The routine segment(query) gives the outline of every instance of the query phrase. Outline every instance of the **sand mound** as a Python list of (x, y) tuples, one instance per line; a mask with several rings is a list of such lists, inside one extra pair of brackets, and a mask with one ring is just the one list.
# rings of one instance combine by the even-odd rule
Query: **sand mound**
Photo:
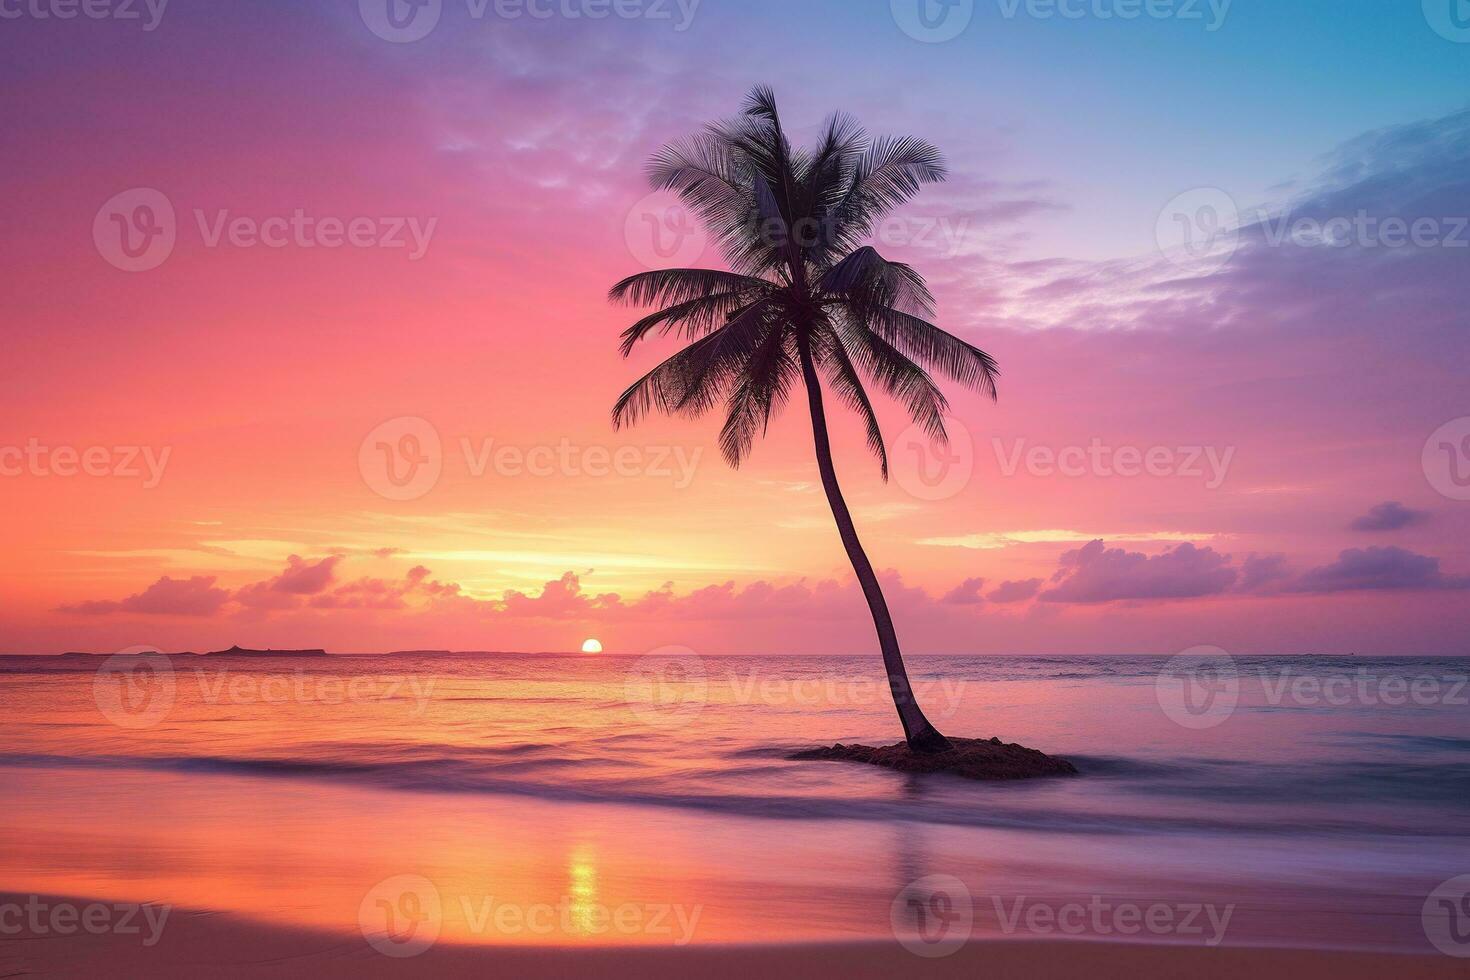
[(799, 760), (823, 760), (856, 762), (882, 766), (899, 771), (920, 773), (947, 772), (976, 780), (1005, 780), (1077, 774), (1077, 770), (1070, 762), (1015, 743), (1003, 743), (998, 738), (978, 739), (951, 738), (954, 751), (929, 754), (916, 754), (904, 743), (880, 747), (842, 744), (797, 752), (788, 758)]

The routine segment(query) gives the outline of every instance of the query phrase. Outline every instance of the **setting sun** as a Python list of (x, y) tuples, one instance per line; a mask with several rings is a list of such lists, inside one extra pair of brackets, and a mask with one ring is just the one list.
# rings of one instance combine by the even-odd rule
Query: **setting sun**
[(582, 644), (581, 651), (586, 654), (597, 654), (603, 652), (603, 647), (599, 640), (593, 638), (589, 638)]

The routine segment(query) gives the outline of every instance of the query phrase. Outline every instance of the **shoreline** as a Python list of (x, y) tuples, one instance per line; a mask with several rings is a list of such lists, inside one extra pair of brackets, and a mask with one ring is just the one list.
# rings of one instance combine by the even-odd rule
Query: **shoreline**
[[(509, 975), (532, 980), (583, 974), (620, 978), (700, 976), (706, 980), (748, 980), (749, 976), (875, 978), (905, 975), (1069, 980), (1082, 974), (1100, 980), (1132, 980), (1153, 976), (1189, 976), (1193, 980), (1226, 980), (1249, 975), (1254, 980), (1375, 980), (1384, 975), (1419, 980), (1463, 978), (1466, 963), (1447, 956), (1409, 953), (1137, 943), (1087, 940), (975, 939), (948, 956), (925, 959), (894, 942), (870, 940), (747, 944), (635, 945), (481, 945), (441, 941), (413, 956), (390, 956), (376, 951), (358, 931), (335, 932), (264, 922), (234, 913), (170, 908), (153, 945), (144, 945), (150, 929), (141, 914), (136, 917), (137, 932), (92, 934), (75, 925), (68, 934), (33, 930), (13, 914), (0, 921), (0, 964), (8, 975), (35, 973), (50, 976), (146, 975), (153, 978), (262, 977), (310, 972), (314, 979)], [(0, 908), (38, 900), (52, 906), (114, 905), (118, 903), (72, 897), (0, 892)]]

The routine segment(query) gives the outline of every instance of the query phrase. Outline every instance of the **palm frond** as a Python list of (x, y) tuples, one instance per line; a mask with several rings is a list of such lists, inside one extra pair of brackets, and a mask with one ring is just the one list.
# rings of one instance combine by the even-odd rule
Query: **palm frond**
[(797, 372), (797, 363), (786, 345), (786, 330), (773, 329), (768, 332), (730, 392), (727, 417), (719, 438), (722, 455), (731, 466), (737, 468), (750, 453), (756, 435), (765, 433), (772, 415), (785, 404)]
[(921, 276), (907, 264), (885, 260), (872, 246), (865, 246), (852, 252), (825, 272), (817, 284), (830, 298), (838, 300), (844, 305), (864, 312), (879, 308), (892, 308), (929, 314), (934, 308), (933, 298)]
[(661, 309), (643, 318), (624, 331), (621, 337), (620, 351), (624, 357), (629, 356), (638, 342), (654, 329), (659, 329), (662, 336), (678, 328), (686, 338), (695, 339), (707, 333), (748, 300), (742, 292), (721, 292), (699, 297)]
[(872, 139), (861, 155), (846, 193), (833, 210), (832, 222), (834, 246), (841, 250), (852, 249), (867, 237), (882, 218), (914, 196), (924, 184), (944, 181), (948, 174), (941, 152), (933, 144), (915, 137), (882, 137)]
[(722, 400), (731, 385), (739, 381), (742, 370), (771, 327), (770, 313), (766, 299), (757, 301), (733, 313), (724, 325), (667, 359), (626, 390), (616, 403), (613, 412), (614, 428), (633, 424), (651, 409), (656, 408), (667, 413), (698, 417)]
[(667, 269), (642, 272), (625, 278), (610, 289), (608, 298), (614, 302), (640, 306), (680, 304), (721, 292), (732, 292), (751, 297), (770, 293), (773, 284), (761, 279), (725, 271), (700, 269)]
[(889, 307), (866, 311), (865, 324), (909, 357), (936, 369), (958, 383), (982, 392), (993, 400), (997, 399), (997, 381), (1001, 370), (991, 355), (919, 317)]
[(828, 379), (834, 393), (850, 408), (860, 415), (865, 427), (868, 447), (879, 460), (882, 478), (887, 481), (889, 473), (888, 460), (885, 443), (876, 413), (856, 368), (840, 338), (833, 332), (824, 348), (825, 356), (822, 360), (828, 371)]
[(702, 356), (702, 349), (715, 343), (719, 333), (713, 333), (672, 355), (629, 386), (617, 400), (612, 411), (612, 422), (615, 429), (630, 426), (654, 409), (673, 414), (687, 401), (692, 384), (698, 376), (696, 368)]
[(839, 337), (857, 365), (869, 376), (879, 389), (903, 405), (911, 419), (923, 429), (930, 439), (941, 445), (947, 444), (948, 438), (943, 419), (949, 407), (947, 399), (927, 372), (877, 334), (849, 322), (839, 321)]
[(653, 189), (675, 191), (713, 225), (722, 225), (733, 217), (739, 217), (748, 205), (745, 174), (738, 157), (717, 130), (712, 129), (669, 144), (656, 153), (649, 161), (645, 171)]

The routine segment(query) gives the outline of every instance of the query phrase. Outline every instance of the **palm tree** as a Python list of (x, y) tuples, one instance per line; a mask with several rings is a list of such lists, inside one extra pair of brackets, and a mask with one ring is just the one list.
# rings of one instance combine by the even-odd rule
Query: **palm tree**
[(654, 331), (693, 341), (627, 388), (612, 410), (614, 427), (632, 425), (652, 409), (694, 418), (720, 404), (726, 414), (719, 445), (726, 460), (737, 468), (800, 379), (806, 392), (821, 480), (842, 540), (873, 617), (892, 695), (910, 748), (918, 752), (948, 751), (952, 744), (924, 717), (908, 680), (892, 618), (837, 481), (828, 434), (821, 378), (837, 398), (860, 415), (886, 481), (889, 471), (885, 443), (864, 381), (903, 405), (931, 440), (944, 445), (946, 398), (921, 363), (994, 398), (998, 367), (989, 355), (932, 324), (933, 299), (922, 278), (906, 264), (887, 261), (865, 241), (885, 215), (946, 174), (942, 156), (931, 143), (911, 137), (868, 137), (851, 117), (836, 113), (825, 122), (819, 142), (811, 149), (793, 148), (783, 131), (773, 92), (763, 87), (752, 90), (740, 116), (666, 147), (649, 162), (648, 175), (655, 188), (674, 192), (705, 221), (731, 270), (674, 269), (637, 273), (610, 290), (612, 302), (659, 307), (622, 333), (623, 356)]

